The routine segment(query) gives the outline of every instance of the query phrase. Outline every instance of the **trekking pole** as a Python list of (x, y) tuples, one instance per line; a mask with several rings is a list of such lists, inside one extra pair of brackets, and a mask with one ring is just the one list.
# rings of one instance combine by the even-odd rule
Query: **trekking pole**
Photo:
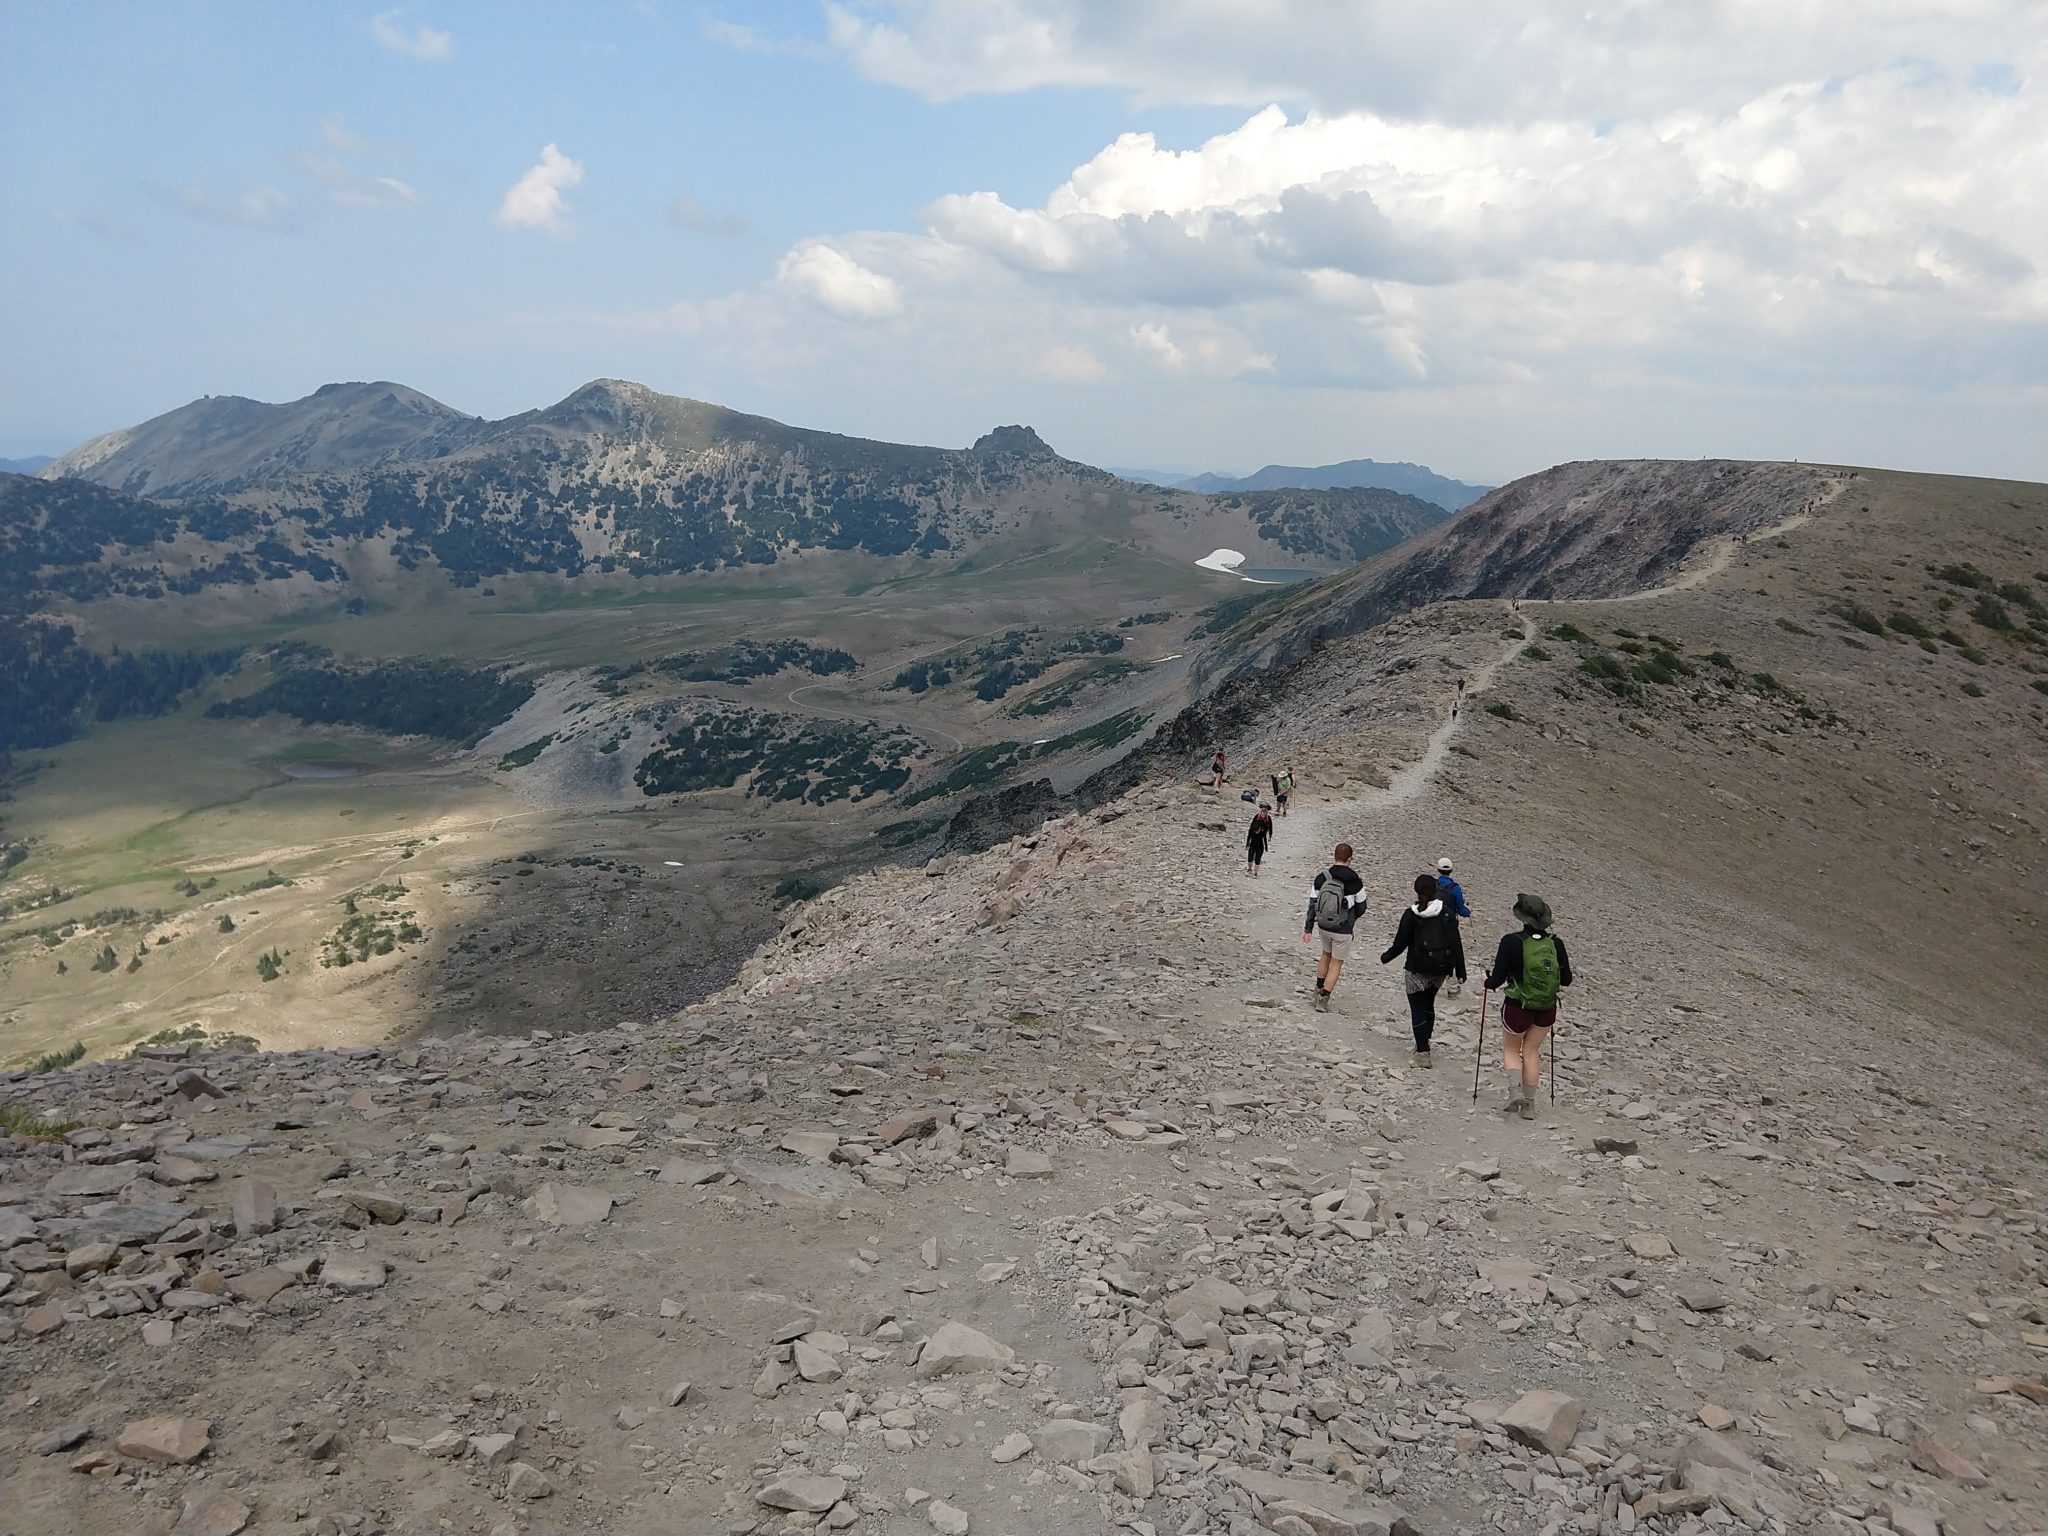
[(1478, 1038), (1475, 1050), (1475, 1067), (1472, 1100), (1475, 1105), (1478, 1097), (1484, 1044), (1484, 1031), (1488, 994), (1487, 989), (1482, 985), (1482, 1006), (1479, 1022)]

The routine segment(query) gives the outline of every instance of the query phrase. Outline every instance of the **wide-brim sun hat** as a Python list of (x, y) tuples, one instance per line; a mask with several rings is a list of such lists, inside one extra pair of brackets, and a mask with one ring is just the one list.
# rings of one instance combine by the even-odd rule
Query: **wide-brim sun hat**
[(1547, 902), (1539, 896), (1523, 893), (1518, 895), (1513, 908), (1513, 916), (1525, 925), (1541, 930), (1547, 930), (1551, 926), (1552, 914)]

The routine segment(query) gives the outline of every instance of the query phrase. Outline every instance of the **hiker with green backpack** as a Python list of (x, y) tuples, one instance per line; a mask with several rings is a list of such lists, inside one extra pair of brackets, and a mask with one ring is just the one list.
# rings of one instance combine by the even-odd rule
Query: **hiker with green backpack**
[(1541, 1050), (1555, 1024), (1559, 994), (1573, 979), (1565, 944), (1551, 931), (1552, 915), (1547, 903), (1537, 895), (1519, 894), (1512, 911), (1521, 928), (1503, 936), (1484, 987), (1487, 992), (1506, 989), (1501, 1018), (1504, 1028), (1504, 1067), (1509, 1085), (1502, 1109), (1532, 1120), (1535, 1114), (1535, 1090), (1541, 1078)]
[(1414, 1042), (1413, 1064), (1424, 1069), (1433, 1066), (1431, 1046), (1435, 1020), (1435, 1000), (1447, 977), (1454, 975), (1462, 984), (1467, 972), (1456, 916), (1440, 896), (1437, 878), (1426, 874), (1415, 878), (1416, 902), (1403, 910), (1392, 945), (1380, 956), (1382, 965), (1405, 953), (1404, 977)]

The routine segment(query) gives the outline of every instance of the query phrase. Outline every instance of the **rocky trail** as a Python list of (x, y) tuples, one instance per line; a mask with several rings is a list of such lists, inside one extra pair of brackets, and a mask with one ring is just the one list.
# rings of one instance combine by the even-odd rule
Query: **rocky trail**
[[(1519, 647), (1497, 610), (1430, 636), (1441, 657), (1358, 676), (1391, 772), (1332, 769), (1320, 716), (1252, 761), (1255, 782), (1290, 753), (1302, 790), (1259, 879), (1245, 877), (1238, 801), (1156, 784), (977, 856), (873, 873), (799, 907), (730, 990), (671, 1018), (513, 1040), (474, 1034), (345, 1052), (145, 1056), (4, 1080), (16, 1131), (0, 1153), (0, 1531), (204, 1533), (620, 1532), (1145, 1533), (1151, 1536), (1789, 1532), (2009, 1536), (2041, 1529), (2048, 1430), (2038, 1062), (1924, 1037), (1912, 1062), (1870, 1046), (1881, 1003), (1848, 975), (1791, 988), (1738, 922), (1569, 849), (1529, 847), (1479, 696)], [(1450, 853), (1474, 907), (1467, 956), (1479, 967), (1520, 889), (1549, 895), (1580, 974), (1561, 1015), (1562, 1088), (1531, 1124), (1470, 1099), (1476, 988), (1440, 1006), (1436, 1071), (1412, 1067), (1399, 969), (1375, 964), (1415, 871)], [(1356, 843), (1372, 902), (1330, 1015), (1311, 1010), (1303, 893), (1339, 837)], [(1459, 722), (1445, 721), (1451, 676), (1474, 679)]]

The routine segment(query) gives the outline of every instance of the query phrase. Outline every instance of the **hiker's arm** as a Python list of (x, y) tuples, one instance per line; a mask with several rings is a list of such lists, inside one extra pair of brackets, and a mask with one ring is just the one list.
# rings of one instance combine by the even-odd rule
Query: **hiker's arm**
[(1308, 895), (1308, 904), (1304, 920), (1303, 933), (1308, 934), (1314, 926), (1317, 894), (1325, 877), (1319, 874), (1312, 883)]
[(1472, 915), (1460, 887), (1456, 904), (1457, 915), (1463, 919), (1470, 919)]
[(1380, 956), (1380, 963), (1385, 964), (1389, 963), (1408, 948), (1413, 938), (1414, 916), (1412, 910), (1404, 909), (1398, 924), (1396, 933), (1392, 945)]
[(1499, 990), (1511, 981), (1517, 979), (1519, 972), (1520, 934), (1508, 934), (1502, 938), (1491, 970), (1484, 983), (1485, 990)]
[(1565, 945), (1561, 939), (1554, 939), (1560, 972), (1560, 986), (1569, 986), (1572, 981), (1572, 973)]

